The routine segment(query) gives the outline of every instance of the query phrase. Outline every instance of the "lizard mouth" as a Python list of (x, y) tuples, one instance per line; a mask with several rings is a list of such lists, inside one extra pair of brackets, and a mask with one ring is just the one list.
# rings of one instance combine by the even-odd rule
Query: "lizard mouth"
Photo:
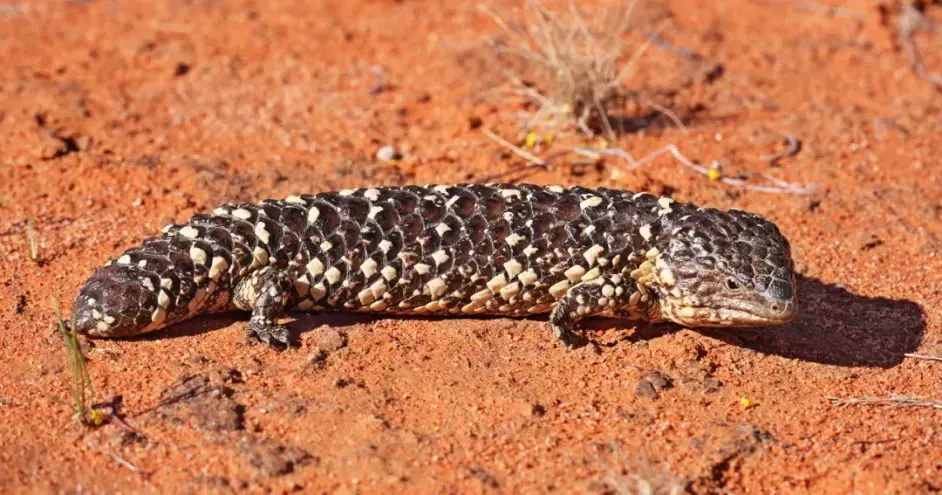
[(722, 307), (695, 307), (691, 306), (673, 307), (668, 312), (667, 319), (688, 327), (753, 327), (781, 325), (794, 319), (797, 315), (798, 310), (796, 302), (791, 301), (772, 304), (753, 304), (743, 303)]

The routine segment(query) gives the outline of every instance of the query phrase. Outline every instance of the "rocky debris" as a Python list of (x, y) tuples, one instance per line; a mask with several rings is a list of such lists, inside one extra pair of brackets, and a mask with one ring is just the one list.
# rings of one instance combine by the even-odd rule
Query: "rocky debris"
[(652, 371), (644, 375), (639, 381), (634, 394), (638, 397), (643, 397), (655, 400), (659, 398), (659, 392), (673, 387), (673, 382), (671, 378), (664, 374), (658, 371)]
[(239, 444), (240, 453), (245, 456), (249, 464), (261, 474), (270, 477), (283, 476), (294, 472), (296, 468), (316, 461), (315, 457), (305, 450), (299, 447), (286, 445), (270, 440), (259, 439), (249, 436), (244, 436)]
[(182, 374), (168, 387), (160, 393), (161, 402), (155, 412), (162, 417), (178, 424), (190, 424), (198, 429), (220, 431), (244, 430), (244, 415), (245, 407), (233, 399), (234, 391), (229, 385), (241, 382), (241, 375), (237, 370), (230, 368), (222, 368), (200, 374)]
[(653, 371), (644, 375), (643, 379), (652, 384), (657, 391), (673, 388), (673, 380), (668, 376), (658, 371)]
[(345, 334), (327, 326), (323, 326), (316, 331), (314, 341), (316, 348), (327, 353), (333, 353), (347, 345), (347, 340)]
[(635, 396), (647, 398), (655, 400), (658, 398), (658, 394), (656, 390), (652, 384), (644, 379), (640, 379), (635, 390)]

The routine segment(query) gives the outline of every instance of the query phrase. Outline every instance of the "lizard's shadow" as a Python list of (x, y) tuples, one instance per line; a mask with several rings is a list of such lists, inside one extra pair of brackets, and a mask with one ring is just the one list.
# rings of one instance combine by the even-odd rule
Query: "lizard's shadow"
[[(156, 340), (195, 336), (216, 330), (222, 329), (241, 322), (247, 327), (250, 315), (248, 311), (231, 311), (204, 315), (177, 323), (159, 331), (135, 337), (118, 338), (127, 339)], [(282, 323), (299, 336), (314, 330), (323, 325), (341, 328), (376, 321), (383, 317), (365, 313), (338, 312), (308, 313), (293, 311), (287, 311), (284, 316), (290, 319)]]
[[(799, 317), (784, 326), (749, 329), (696, 329), (698, 333), (727, 343), (761, 352), (804, 361), (841, 366), (856, 366), (889, 368), (898, 365), (904, 358), (904, 354), (916, 350), (926, 329), (926, 316), (921, 306), (911, 301), (856, 295), (839, 286), (822, 282), (814, 278), (798, 276)], [(642, 325), (627, 339), (634, 341), (647, 340), (678, 331), (679, 326), (666, 325)]]
[[(920, 343), (926, 326), (925, 313), (919, 305), (911, 301), (856, 295), (838, 286), (824, 283), (814, 278), (798, 276), (799, 318), (784, 326), (749, 329), (696, 329), (703, 335), (760, 352), (805, 361), (842, 366), (893, 367), (902, 361), (905, 353), (914, 351)], [(310, 315), (292, 312), (288, 327), (300, 334), (313, 330), (322, 325), (342, 327), (371, 322), (384, 318), (434, 320), (448, 317), (388, 316), (335, 312)], [(225, 313), (205, 316), (177, 324), (163, 331), (142, 338), (173, 338), (200, 334), (247, 320), (248, 313)], [(606, 319), (589, 319), (583, 325), (590, 338), (594, 330), (613, 329), (634, 329), (625, 339), (630, 342), (645, 341), (682, 330), (674, 324), (636, 324), (632, 322)], [(496, 319), (500, 317), (471, 317), (475, 319)], [(545, 315), (534, 319), (546, 320)]]

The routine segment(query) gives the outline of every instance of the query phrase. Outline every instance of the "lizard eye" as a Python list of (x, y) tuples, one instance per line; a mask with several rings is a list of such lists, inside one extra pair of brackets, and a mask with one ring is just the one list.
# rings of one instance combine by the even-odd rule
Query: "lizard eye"
[(739, 288), (739, 284), (735, 280), (730, 278), (731, 279), (727, 279), (725, 283), (726, 287), (730, 290), (735, 290)]

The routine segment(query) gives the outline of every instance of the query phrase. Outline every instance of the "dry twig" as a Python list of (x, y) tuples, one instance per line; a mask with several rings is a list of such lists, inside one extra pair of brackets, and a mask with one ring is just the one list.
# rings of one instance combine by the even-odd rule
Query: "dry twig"
[(928, 81), (938, 87), (942, 88), (942, 74), (932, 73), (926, 68), (920, 51), (913, 37), (917, 33), (921, 31), (929, 31), (934, 32), (942, 30), (929, 20), (925, 16), (915, 5), (904, 1), (900, 8), (900, 14), (897, 20), (900, 42), (910, 58), (912, 70), (920, 77)]
[(502, 146), (507, 148), (514, 153), (523, 158), (533, 165), (545, 167), (548, 164), (544, 160), (509, 142), (487, 129), (483, 129), (484, 134), (489, 138)]
[(667, 145), (638, 160), (630, 152), (617, 148), (607, 148), (603, 149), (583, 147), (574, 147), (556, 152), (545, 158), (540, 158), (516, 146), (485, 129), (485, 134), (492, 140), (528, 161), (528, 165), (479, 179), (483, 182), (488, 182), (533, 168), (548, 168), (553, 160), (566, 154), (573, 153), (595, 160), (604, 155), (618, 157), (629, 163), (624, 171), (632, 171), (652, 161), (665, 153), (669, 153), (681, 164), (712, 180), (716, 180), (728, 185), (748, 190), (776, 194), (808, 195), (815, 190), (815, 186), (805, 187), (787, 182), (764, 173), (760, 174), (769, 182), (765, 184), (751, 184), (745, 180), (722, 176), (718, 170), (718, 164), (714, 161), (710, 168), (704, 167), (695, 163), (681, 153), (674, 143)]
[[(790, 5), (795, 8), (833, 17), (838, 18), (848, 18), (864, 22), (867, 18), (866, 14), (848, 8), (832, 6), (805, 0), (798, 0), (791, 3)], [(780, 4), (785, 3), (772, 0), (753, 0), (758, 3), (773, 4)]]
[(772, 166), (777, 166), (779, 160), (796, 155), (801, 151), (802, 145), (801, 141), (791, 135), (785, 136), (789, 146), (785, 151), (769, 155), (763, 155), (760, 157)]
[(646, 35), (652, 43), (661, 48), (683, 57), (693, 60), (702, 60), (703, 57), (698, 53), (688, 48), (676, 45), (671, 42), (664, 39), (657, 33), (646, 33)]
[(689, 134), (689, 130), (683, 122), (674, 112), (669, 109), (658, 104), (652, 101), (648, 103), (654, 110), (663, 115), (667, 117), (685, 134)]
[(916, 359), (936, 361), (942, 361), (942, 356), (937, 356), (923, 355), (912, 353), (905, 353), (904, 356), (907, 357)]
[(545, 158), (540, 158), (513, 144), (504, 139), (487, 129), (482, 129), (486, 136), (495, 142), (528, 161), (527, 165), (517, 168), (483, 177), (480, 181), (486, 183), (520, 172), (535, 168), (549, 168), (551, 160), (570, 152), (565, 150), (552, 153)]
[(838, 406), (861, 405), (881, 405), (888, 408), (921, 407), (925, 407), (937, 409), (942, 409), (942, 401), (934, 400), (927, 400), (916, 396), (894, 395), (888, 398), (874, 397), (857, 397), (849, 398), (825, 397), (833, 405)]
[(115, 453), (110, 451), (106, 451), (92, 444), (86, 439), (85, 443), (88, 448), (93, 451), (100, 454), (107, 455), (124, 467), (133, 472), (139, 474), (147, 474), (136, 466), (122, 457)]
[(784, 194), (807, 195), (814, 191), (814, 187), (802, 187), (776, 178), (764, 173), (760, 174), (770, 183), (765, 185), (750, 184), (746, 180), (722, 176), (718, 171), (718, 163), (714, 161), (710, 168), (704, 167), (695, 163), (681, 153), (675, 144), (669, 144), (653, 152), (638, 161), (629, 152), (619, 149), (590, 150), (602, 154), (617, 156), (625, 160), (629, 163), (625, 171), (632, 171), (643, 165), (648, 163), (663, 154), (669, 153), (681, 164), (713, 180), (717, 180), (731, 186), (754, 191), (777, 194)]

